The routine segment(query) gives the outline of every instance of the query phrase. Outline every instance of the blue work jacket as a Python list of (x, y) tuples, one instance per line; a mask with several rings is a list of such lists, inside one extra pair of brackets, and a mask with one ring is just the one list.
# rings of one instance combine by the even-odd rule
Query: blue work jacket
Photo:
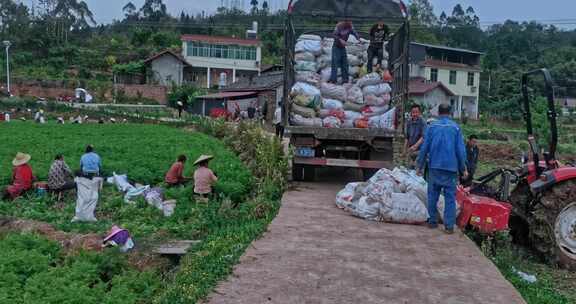
[(457, 173), (463, 173), (466, 168), (466, 149), (460, 127), (456, 123), (446, 116), (443, 116), (429, 126), (426, 130), (424, 138), (424, 142), (421, 147), (418, 158), (418, 166), (422, 171), (427, 163), (429, 169), (434, 169)]

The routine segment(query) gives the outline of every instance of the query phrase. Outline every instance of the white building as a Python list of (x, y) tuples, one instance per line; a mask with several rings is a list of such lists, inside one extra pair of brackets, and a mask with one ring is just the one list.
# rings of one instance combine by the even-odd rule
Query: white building
[[(465, 115), (473, 119), (477, 119), (479, 114), (479, 97), (480, 75), (481, 71), (480, 64), (481, 57), (484, 53), (469, 50), (433, 45), (418, 43), (411, 43), (410, 54), (410, 74), (411, 78), (423, 79), (423, 81), (431, 83), (441, 83), (447, 90), (442, 90), (444, 96), (435, 96), (434, 103), (451, 103), (455, 119)], [(423, 102), (428, 102), (427, 98), (423, 98)], [(416, 83), (419, 81), (411, 81), (411, 83)], [(432, 109), (435, 106), (430, 103)]]
[(240, 80), (250, 80), (264, 72), (277, 70), (278, 66), (261, 64), (262, 53), (260, 40), (256, 39), (256, 32), (248, 30), (246, 35), (254, 39), (243, 39), (231, 37), (225, 37), (201, 35), (185, 35), (181, 37), (183, 47), (179, 50), (166, 50), (148, 58), (144, 62), (149, 70), (148, 82), (163, 85), (175, 85), (192, 84), (203, 88), (226, 87)]
[(245, 39), (200, 35), (184, 35), (182, 38), (182, 55), (188, 64), (192, 66), (191, 70), (185, 78), (185, 82), (192, 82), (208, 88), (218, 85), (223, 72), (226, 76), (226, 81), (228, 84), (236, 82), (240, 78), (247, 78), (256, 76), (260, 74), (262, 68), (261, 63), (262, 53), (260, 40), (256, 39)]

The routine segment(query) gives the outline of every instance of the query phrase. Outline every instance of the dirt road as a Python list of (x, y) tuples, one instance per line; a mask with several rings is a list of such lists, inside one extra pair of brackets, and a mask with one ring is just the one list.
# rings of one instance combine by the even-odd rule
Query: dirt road
[(432, 231), (425, 227), (370, 222), (353, 217), (335, 207), (334, 198), (342, 183), (301, 184), (298, 189), (285, 194), (279, 215), (272, 223), (263, 238), (254, 242), (244, 255), (228, 280), (220, 284), (207, 302), (212, 303), (363, 303), (411, 304), (430, 303), (454, 304), (459, 303), (499, 303), (506, 304), (525, 303), (515, 289), (501, 275), (495, 266), (481, 254), (473, 242), (461, 234), (449, 236), (438, 230)]

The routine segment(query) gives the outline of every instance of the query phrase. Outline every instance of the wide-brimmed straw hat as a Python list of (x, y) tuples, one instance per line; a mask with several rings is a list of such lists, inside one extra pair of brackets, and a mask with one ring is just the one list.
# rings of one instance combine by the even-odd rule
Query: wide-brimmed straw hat
[(13, 166), (20, 166), (25, 164), (29, 162), (31, 158), (32, 157), (28, 154), (22, 153), (23, 152), (18, 152), (16, 156), (12, 162)]
[(198, 165), (199, 164), (210, 160), (214, 158), (213, 156), (209, 155), (201, 155), (194, 163), (194, 165)]
[(104, 240), (104, 242), (108, 241), (109, 240), (114, 237), (114, 236), (120, 232), (125, 231), (125, 229), (123, 229), (117, 226), (118, 225), (113, 225), (107, 236)]

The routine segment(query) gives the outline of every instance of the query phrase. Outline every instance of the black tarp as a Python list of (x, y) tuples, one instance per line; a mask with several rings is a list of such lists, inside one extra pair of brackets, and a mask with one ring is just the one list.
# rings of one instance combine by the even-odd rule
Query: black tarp
[(290, 9), (290, 14), (298, 16), (314, 16), (335, 17), (362, 18), (379, 19), (377, 18), (394, 19), (405, 19), (406, 8), (402, 2), (398, 0), (292, 0), (292, 6)]

